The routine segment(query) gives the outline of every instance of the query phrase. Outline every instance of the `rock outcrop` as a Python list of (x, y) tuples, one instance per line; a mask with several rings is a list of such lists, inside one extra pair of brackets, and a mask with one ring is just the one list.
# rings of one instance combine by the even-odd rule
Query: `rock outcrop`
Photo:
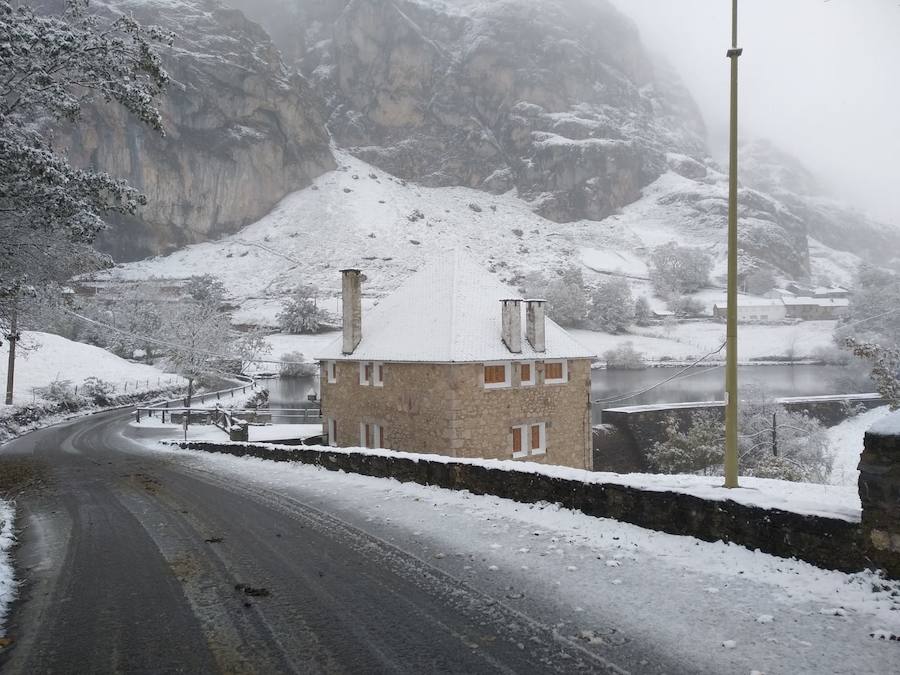
[(462, 185), (499, 193), (515, 188), (540, 213), (553, 220), (601, 219), (640, 196), (640, 190), (666, 170), (665, 152), (674, 151), (704, 157), (703, 125), (690, 99), (671, 73), (660, 74), (646, 56), (633, 24), (603, 0), (550, 0), (540, 3), (458, 0), (442, 3), (427, 0), (308, 0), (299, 4), (276, 0), (253, 6), (246, 0), (230, 1), (268, 26), (296, 20), (304, 25), (294, 38), (282, 38), (281, 48), (298, 55), (296, 63), (329, 103), (329, 127), (337, 142), (358, 156), (398, 176), (433, 186)]
[(137, 218), (118, 218), (99, 243), (121, 261), (158, 253), (234, 231), (268, 213), (284, 195), (308, 185), (312, 179), (335, 167), (323, 121), (320, 99), (303, 78), (288, 71), (267, 33), (237, 10), (226, 9), (213, 0), (128, 0), (108, 3), (107, 11), (132, 12), (142, 23), (160, 25), (176, 33), (175, 47), (164, 56), (172, 81), (162, 104), (166, 133), (162, 138), (129, 118), (118, 108), (100, 105), (75, 129), (62, 132), (61, 139), (75, 163), (93, 166), (128, 180), (147, 195), (149, 202)]

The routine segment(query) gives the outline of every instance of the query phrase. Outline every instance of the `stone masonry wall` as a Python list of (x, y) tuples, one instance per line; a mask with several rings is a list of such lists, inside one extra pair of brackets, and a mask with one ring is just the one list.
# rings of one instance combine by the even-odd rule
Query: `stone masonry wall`
[(724, 541), (783, 557), (795, 557), (821, 567), (853, 572), (873, 566), (865, 554), (859, 523), (739, 504), (730, 500), (714, 501), (680, 493), (647, 490), (610, 483), (593, 483), (522, 471), (514, 471), (440, 459), (430, 461), (398, 455), (383, 456), (345, 450), (308, 447), (291, 448), (260, 444), (216, 443), (198, 441), (177, 444), (183, 448), (288, 462), (299, 462), (364, 475), (491, 495), (524, 503), (550, 502), (597, 517), (607, 517), (671, 534), (693, 536), (706, 541)]
[(879, 434), (870, 431), (865, 435), (864, 448), (860, 462), (859, 492), (863, 509), (862, 527), (866, 550), (871, 558), (896, 578), (900, 578), (900, 435)]
[(511, 387), (488, 390), (483, 386), (483, 364), (438, 364), (384, 363), (382, 387), (359, 385), (359, 362), (341, 361), (336, 363), (336, 383), (329, 384), (323, 369), (321, 390), (323, 418), (337, 420), (337, 444), (342, 447), (354, 447), (360, 444), (360, 423), (382, 425), (385, 446), (396, 450), (442, 454), (456, 457), (512, 459), (512, 426), (542, 422), (546, 424), (546, 454), (528, 457), (529, 461), (591, 469), (590, 434), (590, 364), (588, 360), (568, 361), (568, 381), (564, 384), (544, 384), (542, 363), (536, 363), (536, 385), (523, 387), (519, 379), (519, 368), (512, 368)]
[[(645, 459), (647, 450), (663, 435), (669, 417), (673, 417), (683, 426), (689, 425), (692, 417), (698, 410), (710, 411), (721, 418), (724, 425), (724, 402), (709, 402), (666, 408), (662, 406), (649, 408), (643, 406), (627, 407), (604, 410), (602, 414), (603, 425), (595, 428), (593, 449), (594, 453), (594, 469), (599, 471), (640, 472), (648, 470)], [(849, 395), (840, 399), (789, 399), (781, 403), (788, 411), (803, 413), (827, 426), (832, 426), (848, 418), (848, 407), (873, 408), (884, 404), (883, 399)], [(621, 444), (621, 455), (613, 458), (607, 449), (614, 438)]]

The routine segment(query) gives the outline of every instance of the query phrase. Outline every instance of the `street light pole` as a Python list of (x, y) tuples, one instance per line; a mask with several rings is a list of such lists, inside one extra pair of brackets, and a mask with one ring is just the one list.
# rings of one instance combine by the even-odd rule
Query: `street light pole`
[(737, 368), (737, 252), (738, 247), (737, 224), (737, 167), (738, 59), (743, 52), (737, 45), (738, 0), (732, 0), (732, 35), (731, 48), (726, 52), (731, 64), (729, 186), (728, 223), (727, 300), (726, 357), (726, 437), (725, 460), (725, 488), (738, 488), (738, 391)]

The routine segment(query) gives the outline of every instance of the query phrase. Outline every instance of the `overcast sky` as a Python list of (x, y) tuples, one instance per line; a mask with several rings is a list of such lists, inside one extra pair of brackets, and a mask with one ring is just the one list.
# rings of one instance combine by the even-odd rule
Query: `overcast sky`
[[(900, 27), (900, 0), (740, 0), (739, 45), (745, 49), (740, 61), (741, 129), (743, 136), (766, 137), (799, 158), (841, 197), (876, 217), (900, 226)], [(724, 158), (727, 147), (729, 66), (724, 52), (730, 45), (730, 0), (612, 0), (638, 23), (646, 47), (662, 54), (678, 69), (700, 106), (708, 127), (712, 149), (718, 159)]]

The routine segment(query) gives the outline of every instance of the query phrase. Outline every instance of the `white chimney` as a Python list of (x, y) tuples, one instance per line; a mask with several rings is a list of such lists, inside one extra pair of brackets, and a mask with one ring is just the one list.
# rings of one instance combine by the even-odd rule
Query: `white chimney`
[(501, 300), (502, 308), (502, 339), (511, 353), (521, 353), (522, 349), (521, 310), (521, 299), (506, 299)]
[(361, 271), (357, 269), (343, 269), (342, 274), (343, 354), (348, 355), (352, 354), (361, 341)]
[(529, 299), (525, 301), (526, 305), (526, 338), (536, 352), (544, 352), (546, 348), (545, 345), (545, 307), (546, 301), (541, 299)]

